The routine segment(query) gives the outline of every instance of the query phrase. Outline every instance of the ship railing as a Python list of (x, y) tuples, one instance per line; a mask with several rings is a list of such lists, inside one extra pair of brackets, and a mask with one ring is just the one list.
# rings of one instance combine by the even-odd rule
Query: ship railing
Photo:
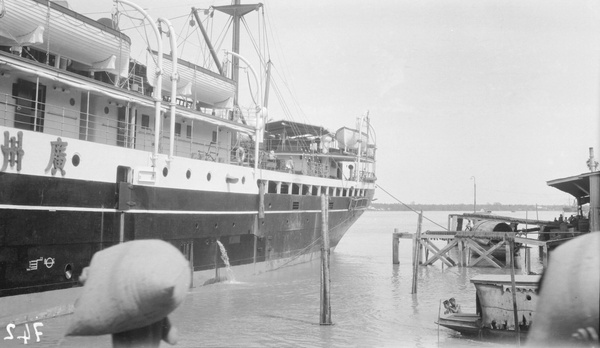
[[(103, 144), (137, 149), (150, 152), (154, 151), (154, 131), (141, 120), (142, 126), (129, 123), (115, 118), (114, 113), (109, 117), (91, 113), (82, 112), (78, 109), (44, 103), (37, 103), (33, 100), (25, 98), (15, 97), (9, 94), (0, 94), (0, 124), (9, 127), (40, 132), (66, 138), (79, 139)], [(176, 133), (175, 149), (174, 154), (177, 156), (225, 163), (229, 161), (231, 148), (206, 139)], [(169, 153), (169, 139), (166, 135), (160, 137), (159, 152), (165, 154)]]

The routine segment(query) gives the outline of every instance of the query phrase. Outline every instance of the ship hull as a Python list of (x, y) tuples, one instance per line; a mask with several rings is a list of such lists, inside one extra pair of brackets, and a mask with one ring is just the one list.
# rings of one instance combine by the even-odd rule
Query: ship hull
[[(0, 213), (2, 245), (0, 252), (0, 265), (4, 279), (0, 289), (1, 318), (8, 322), (69, 313), (80, 286), (78, 277), (90, 261), (95, 252), (122, 242), (139, 239), (162, 239), (178, 247), (188, 259), (194, 271), (193, 286), (201, 286), (228, 278), (217, 241), (225, 247), (233, 271), (241, 276), (259, 273), (298, 263), (309, 261), (319, 255), (321, 230), (321, 197), (264, 193), (264, 212), (259, 214), (259, 195), (227, 192), (214, 192), (152, 187), (122, 183), (108, 183), (7, 173), (0, 173)], [(345, 233), (367, 208), (349, 209), (351, 197), (330, 197), (329, 213), (331, 248), (335, 247)]]

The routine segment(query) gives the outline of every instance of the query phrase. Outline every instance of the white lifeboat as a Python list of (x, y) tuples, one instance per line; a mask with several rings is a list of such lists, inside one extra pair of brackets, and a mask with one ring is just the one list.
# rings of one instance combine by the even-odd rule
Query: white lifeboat
[(131, 42), (130, 38), (117, 30), (75, 12), (64, 6), (65, 2), (56, 2), (44, 0), (3, 0), (4, 7), (0, 17), (0, 45), (14, 47), (17, 51), (26, 45), (44, 51), (48, 50), (52, 53), (71, 60), (77, 64), (77, 69), (92, 71), (104, 71), (123, 76), (127, 76)]
[[(182, 59), (178, 59), (177, 72), (179, 76), (179, 80), (177, 84), (177, 95), (190, 98), (207, 106), (217, 108), (230, 108), (233, 103), (233, 99), (236, 89), (236, 85), (234, 81), (209, 70)], [(170, 94), (172, 82), (170, 78), (173, 70), (173, 63), (172, 56), (163, 54), (163, 69), (162, 90)], [(158, 54), (155, 50), (148, 53), (146, 65), (147, 67), (147, 78), (150, 85), (154, 86), (156, 78), (156, 63)]]

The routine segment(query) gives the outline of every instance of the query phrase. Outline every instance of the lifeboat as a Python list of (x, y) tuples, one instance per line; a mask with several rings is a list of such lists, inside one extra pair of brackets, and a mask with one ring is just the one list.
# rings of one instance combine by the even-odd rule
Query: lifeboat
[[(227, 108), (232, 107), (236, 86), (234, 81), (207, 69), (182, 59), (178, 59), (177, 72), (179, 76), (179, 80), (177, 84), (177, 94), (191, 99), (213, 108)], [(172, 56), (163, 54), (163, 69), (162, 90), (169, 93), (171, 89), (172, 82), (170, 78), (173, 70), (173, 61)], [(147, 57), (147, 78), (149, 83), (154, 87), (156, 78), (156, 63), (158, 55), (157, 51), (150, 51)]]
[(58, 2), (43, 0), (2, 0), (4, 5), (0, 14), (0, 46), (11, 46), (14, 50), (19, 51), (24, 47), (33, 47), (42, 51), (49, 51), (61, 58), (70, 60), (76, 69), (87, 71), (104, 71), (125, 77), (127, 73), (130, 55), (131, 39), (116, 29), (111, 20), (96, 21), (68, 9), (66, 2)]

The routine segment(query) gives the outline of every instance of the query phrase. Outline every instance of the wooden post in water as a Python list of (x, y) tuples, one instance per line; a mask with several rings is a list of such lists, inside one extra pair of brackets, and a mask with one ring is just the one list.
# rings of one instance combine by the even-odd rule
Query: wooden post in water
[(418, 222), (417, 231), (414, 237), (413, 250), (413, 270), (412, 285), (412, 289), (411, 294), (417, 294), (417, 282), (418, 266), (421, 261), (421, 249), (420, 238), (421, 234), (422, 216), (422, 210), (419, 214)]
[[(518, 317), (518, 311), (516, 299), (515, 273), (514, 264), (514, 257), (510, 257), (511, 283), (511, 289), (513, 304), (513, 311), (515, 330), (516, 340), (517, 346), (520, 346), (520, 331)], [(514, 237), (509, 237), (505, 233), (505, 241), (507, 238), (509, 252), (514, 256)]]
[(423, 256), (423, 250), (422, 252), (423, 247), (421, 244), (421, 237), (423, 216), (423, 212), (421, 211), (420, 211), (418, 219), (417, 233), (417, 237), (418, 245), (417, 243), (418, 249), (418, 264), (422, 264), (423, 262), (422, 258)]
[(399, 233), (397, 228), (394, 228), (393, 239), (393, 264), (399, 264)]
[(329, 292), (330, 288), (329, 257), (330, 249), (328, 223), (328, 196), (322, 193), (321, 198), (322, 227), (321, 228), (322, 235), (321, 260), (321, 292), (320, 299), (321, 297), (320, 310), (320, 325), (331, 325), (331, 315), (330, 294)]

